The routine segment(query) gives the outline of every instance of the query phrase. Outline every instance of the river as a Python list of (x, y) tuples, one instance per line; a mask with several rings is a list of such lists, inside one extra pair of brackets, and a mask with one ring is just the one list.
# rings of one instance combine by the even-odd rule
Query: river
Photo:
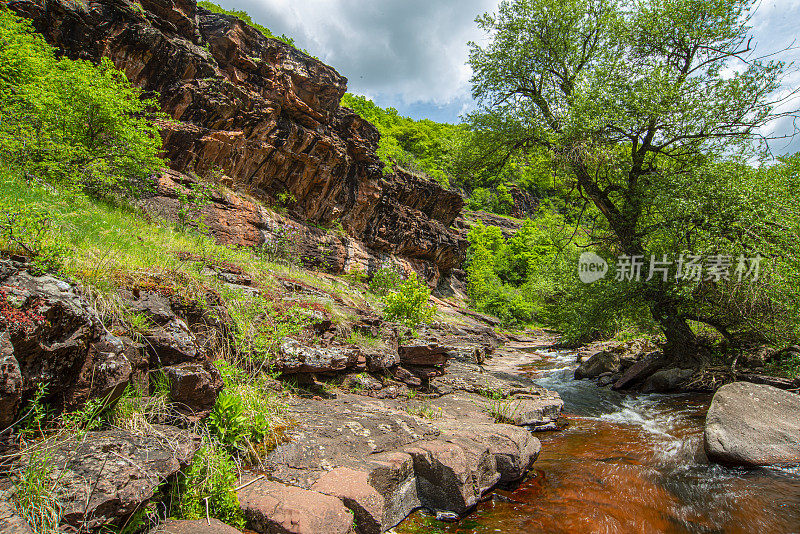
[(539, 351), (531, 355), (532, 362), (518, 368), (543, 386), (559, 392), (565, 402), (565, 430), (539, 434), (543, 449), (531, 476), (515, 491), (498, 491), (495, 498), (479, 505), (475, 512), (458, 523), (440, 523), (419, 511), (395, 530), (400, 534), (427, 533), (499, 534), (550, 533), (800, 533), (800, 469), (734, 469), (708, 463), (702, 451), (702, 431), (710, 396), (694, 395), (625, 395), (597, 386), (592, 382), (572, 380), (576, 365), (574, 353)]

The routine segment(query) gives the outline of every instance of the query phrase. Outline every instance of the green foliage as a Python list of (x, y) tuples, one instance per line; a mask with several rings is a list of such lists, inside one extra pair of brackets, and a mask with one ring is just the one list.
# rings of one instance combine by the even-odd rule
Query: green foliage
[(43, 382), (38, 384), (36, 389), (33, 395), (21, 412), (23, 416), (17, 424), (17, 434), (22, 440), (27, 440), (44, 435), (44, 431), (48, 421), (53, 415), (51, 407), (47, 404), (48, 388), (48, 384)]
[(243, 529), (245, 522), (234, 489), (238, 479), (236, 467), (226, 452), (206, 443), (195, 455), (191, 465), (185, 474), (181, 475), (173, 490), (174, 507), (173, 515), (179, 519), (196, 520), (206, 518), (206, 504), (208, 508), (208, 515), (236, 528)]
[(454, 147), (462, 127), (425, 120), (418, 121), (400, 116), (394, 108), (384, 110), (365, 97), (346, 93), (341, 102), (342, 106), (350, 108), (360, 116), (374, 125), (381, 134), (378, 155), (387, 166), (383, 171), (389, 173), (392, 165), (398, 165), (414, 172), (420, 172), (434, 179), (445, 187), (449, 187)]
[(428, 323), (433, 319), (436, 308), (428, 303), (431, 291), (426, 284), (418, 279), (417, 274), (413, 272), (395, 291), (388, 292), (383, 298), (384, 306), (383, 315), (389, 320), (396, 320), (412, 328), (424, 323)]
[(221, 290), (227, 310), (233, 324), (234, 351), (246, 367), (251, 370), (268, 368), (272, 357), (280, 344), (285, 338), (299, 334), (311, 321), (311, 317), (299, 306), (277, 299), (241, 290), (226, 287)]
[(400, 287), (404, 280), (404, 274), (400, 268), (395, 264), (391, 263), (381, 266), (372, 276), (369, 283), (369, 289), (377, 295), (384, 296), (393, 291), (397, 291)]
[(31, 271), (37, 275), (60, 270), (63, 266), (63, 258), (69, 252), (69, 248), (66, 244), (59, 242), (53, 228), (55, 221), (53, 215), (49, 213), (38, 202), (33, 204), (24, 202), (17, 198), (0, 198), (0, 238), (2, 242), (1, 249), (8, 252), (22, 254), (32, 258)]
[(513, 197), (510, 193), (507, 185), (500, 183), (494, 191), (481, 187), (474, 189), (468, 201), (468, 207), (472, 210), (481, 210), (503, 215), (507, 215), (511, 213), (514, 207), (514, 201)]
[(10, 501), (19, 516), (25, 520), (35, 534), (54, 534), (58, 531), (63, 513), (63, 508), (56, 491), (56, 484), (51, 477), (52, 469), (51, 461), (46, 454), (40, 451), (28, 452), (25, 465), (14, 476), (14, 485), (10, 495)]
[(500, 228), (485, 225), (480, 221), (473, 225), (468, 235), (470, 246), (468, 253), (467, 274), (468, 294), (478, 310), (495, 315), (508, 325), (515, 326), (529, 324), (544, 311), (545, 304), (554, 297), (555, 286), (568, 268), (568, 261), (573, 257), (574, 247), (569, 244), (569, 236), (561, 235), (564, 228), (563, 217), (544, 207), (540, 211), (536, 220), (527, 219), (515, 234), (506, 241)]
[(0, 160), (58, 183), (84, 188), (94, 194), (103, 195), (122, 189), (131, 192), (140, 190), (162, 163), (158, 156), (161, 140), (151, 111), (157, 105), (153, 99), (141, 99), (141, 91), (130, 84), (124, 75), (106, 57), (96, 66), (88, 62), (55, 57), (53, 50), (40, 35), (33, 33), (30, 23), (14, 15), (6, 9), (0, 10), (0, 94)]
[[(780, 237), (774, 227), (795, 228), (775, 220), (787, 203), (768, 192), (776, 188), (785, 195), (793, 186), (768, 172), (753, 173), (743, 162), (757, 152), (760, 131), (782, 116), (774, 111), (771, 95), (780, 85), (785, 65), (779, 61), (753, 59), (747, 46), (752, 0), (648, 0), (632, 4), (610, 0), (503, 0), (497, 11), (478, 18), (489, 39), (472, 45), (473, 92), (481, 107), (468, 118), (476, 134), (470, 149), (474, 160), (490, 171), (514, 162), (549, 161), (555, 177), (576, 193), (568, 199), (580, 212), (578, 220), (569, 220), (578, 239), (598, 244), (612, 257), (622, 253), (650, 258), (689, 250), (696, 254), (753, 255), (784, 246), (784, 258), (796, 258), (797, 240)], [(551, 317), (559, 323), (575, 326), (597, 312), (595, 324), (607, 330), (633, 324), (660, 322), (675, 356), (692, 336), (686, 321), (691, 318), (743, 338), (763, 338), (771, 302), (780, 301), (789, 312), (792, 263), (775, 254), (771, 273), (756, 285), (727, 282), (712, 284), (655, 280), (626, 288), (594, 283), (590, 290), (570, 283), (556, 291)], [(509, 281), (522, 266), (476, 249), (474, 256), (482, 266), (473, 277), (491, 281), (490, 273)], [(744, 68), (728, 73), (729, 64), (739, 58)]]
[(101, 428), (105, 422), (102, 414), (108, 409), (108, 398), (94, 398), (87, 401), (84, 406), (74, 411), (63, 413), (61, 417), (62, 426), (70, 432), (76, 434)]
[(269, 387), (268, 380), (263, 374), (252, 375), (224, 360), (219, 360), (214, 363), (221, 372), (226, 387), (220, 394), (216, 404), (206, 423), (211, 439), (237, 458), (247, 458), (254, 462), (258, 462), (268, 450), (281, 440), (286, 424), (283, 415), (285, 407), (280, 394)]
[(215, 406), (208, 420), (208, 425), (213, 437), (226, 447), (233, 449), (243, 443), (253, 434), (255, 429), (251, 426), (251, 421), (247, 418), (241, 397), (223, 391), (219, 395)]

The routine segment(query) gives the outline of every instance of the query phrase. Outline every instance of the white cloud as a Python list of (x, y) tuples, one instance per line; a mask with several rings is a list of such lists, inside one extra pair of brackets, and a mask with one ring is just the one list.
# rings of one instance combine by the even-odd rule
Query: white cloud
[(283, 33), (295, 39), (298, 45), (332, 65), (350, 80), (350, 90), (384, 100), (394, 99), (405, 104), (424, 102), (441, 105), (469, 97), (471, 71), (466, 64), (468, 53), (467, 41), (480, 38), (481, 34), (474, 22), (476, 16), (497, 6), (497, 0), (346, 0), (223, 0), (224, 7), (246, 10), (255, 21), (279, 34)]

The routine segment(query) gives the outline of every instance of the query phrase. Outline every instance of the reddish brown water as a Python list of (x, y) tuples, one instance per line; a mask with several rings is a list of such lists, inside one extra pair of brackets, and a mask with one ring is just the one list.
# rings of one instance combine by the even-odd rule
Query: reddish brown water
[(536, 464), (535, 475), (514, 492), (499, 492), (508, 502), (492, 501), (481, 504), (471, 516), (457, 524), (439, 523), (420, 511), (395, 530), (399, 533), (492, 533), (509, 534), (532, 533), (800, 533), (800, 470), (732, 469), (709, 464), (702, 453), (702, 428), (709, 398), (693, 396), (624, 396), (596, 387), (589, 382), (571, 381), (571, 356), (552, 354), (528, 369), (546, 387), (559, 391), (564, 399), (569, 426), (563, 431), (539, 435), (542, 442), (542, 453)]

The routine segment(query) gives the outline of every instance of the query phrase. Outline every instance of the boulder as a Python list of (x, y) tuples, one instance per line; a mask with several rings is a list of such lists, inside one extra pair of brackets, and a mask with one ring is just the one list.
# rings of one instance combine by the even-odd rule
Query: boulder
[[(164, 481), (190, 462), (200, 445), (200, 438), (188, 432), (165, 426), (153, 426), (151, 434), (141, 435), (119, 430), (88, 432), (48, 444), (50, 466), (54, 467), (49, 476), (52, 484), (58, 489), (64, 508), (63, 522), (77, 529), (87, 531), (106, 525), (120, 525), (154, 495)], [(22, 463), (32, 460), (23, 456)]]
[(619, 371), (621, 363), (620, 355), (616, 353), (608, 351), (601, 351), (588, 358), (579, 365), (575, 372), (575, 379), (596, 378), (605, 373), (615, 373)]
[(690, 369), (671, 368), (661, 370), (656, 372), (645, 381), (642, 387), (642, 391), (647, 393), (650, 392), (665, 393), (677, 391), (684, 385), (685, 385), (694, 374), (694, 370)]
[(440, 366), (445, 364), (450, 357), (449, 348), (440, 346), (436, 343), (415, 342), (410, 344), (400, 345), (398, 349), (400, 363), (405, 365), (426, 366)]
[(191, 362), (173, 366), (164, 367), (163, 370), (170, 382), (170, 398), (176, 405), (177, 410), (181, 413), (188, 416), (190, 420), (197, 421), (208, 415), (214, 407), (219, 393), (224, 386), (221, 374), (211, 362), (196, 363)]
[(613, 384), (612, 388), (616, 390), (629, 388), (638, 384), (645, 380), (657, 371), (664, 367), (666, 360), (661, 352), (653, 352), (628, 368), (617, 381)]
[(326, 373), (339, 372), (349, 368), (357, 367), (362, 356), (358, 349), (345, 347), (332, 347), (328, 348), (312, 347), (291, 339), (285, 339), (281, 345), (277, 358), (273, 365), (273, 370), (285, 374), (308, 373)]
[(99, 327), (90, 306), (81, 296), (76, 288), (65, 282), (48, 275), (37, 277), (31, 275), (24, 270), (25, 266), (2, 260), (0, 264), (0, 331), (8, 331), (8, 339), (13, 347), (13, 357), (17, 361), (22, 379), (22, 397), (33, 393), (39, 383), (46, 383), (52, 400), (60, 402), (65, 394), (75, 385), (86, 362), (91, 343), (98, 338)]
[(64, 407), (69, 410), (77, 408), (88, 399), (98, 398), (110, 403), (120, 397), (131, 380), (133, 372), (133, 366), (127, 356), (126, 351), (127, 347), (123, 339), (111, 334), (106, 334), (97, 341), (91, 343), (86, 359), (77, 374), (76, 383), (64, 395)]
[(366, 349), (364, 354), (366, 359), (367, 367), (368, 371), (372, 373), (377, 373), (391, 369), (398, 365), (400, 361), (397, 352), (393, 350)]
[(353, 515), (338, 498), (317, 492), (286, 485), (266, 479), (262, 479), (238, 491), (238, 499), (250, 527), (257, 532), (264, 534), (349, 534), (353, 524)]
[(520, 481), (528, 472), (538, 458), (541, 450), (541, 442), (526, 429), (506, 424), (484, 424), (465, 421), (454, 428), (451, 426), (444, 434), (447, 438), (457, 440), (463, 444), (465, 440), (477, 442), (488, 447), (489, 452), (495, 457), (497, 471), (500, 476), (499, 483), (507, 485)]
[(736, 382), (724, 386), (715, 393), (707, 415), (704, 434), (704, 445), (707, 456), (713, 461), (725, 464), (746, 466), (795, 465), (800, 464), (800, 395), (781, 390), (770, 386), (741, 382)]
[(476, 505), (485, 493), (496, 485), (501, 477), (497, 470), (496, 460), (486, 444), (473, 441), (461, 440), (459, 442), (434, 440), (417, 443), (402, 450), (412, 457), (414, 473), (417, 479), (417, 490), (420, 501), (428, 508), (439, 511), (447, 511), (463, 515)]
[(223, 523), (217, 519), (212, 518), (207, 521), (206, 519), (198, 520), (175, 520), (171, 519), (166, 521), (154, 529), (150, 531), (150, 534), (243, 534), (239, 530)]
[(13, 347), (9, 341), (7, 332), (0, 333), (0, 431), (5, 429), (15, 422), (17, 413), (20, 406), (23, 382), (18, 362), (14, 356), (14, 352)]
[(202, 359), (202, 355), (198, 349), (195, 338), (185, 321), (177, 317), (173, 317), (167, 323), (153, 327), (145, 334), (146, 344), (151, 352), (151, 364), (154, 368), (173, 365)]

